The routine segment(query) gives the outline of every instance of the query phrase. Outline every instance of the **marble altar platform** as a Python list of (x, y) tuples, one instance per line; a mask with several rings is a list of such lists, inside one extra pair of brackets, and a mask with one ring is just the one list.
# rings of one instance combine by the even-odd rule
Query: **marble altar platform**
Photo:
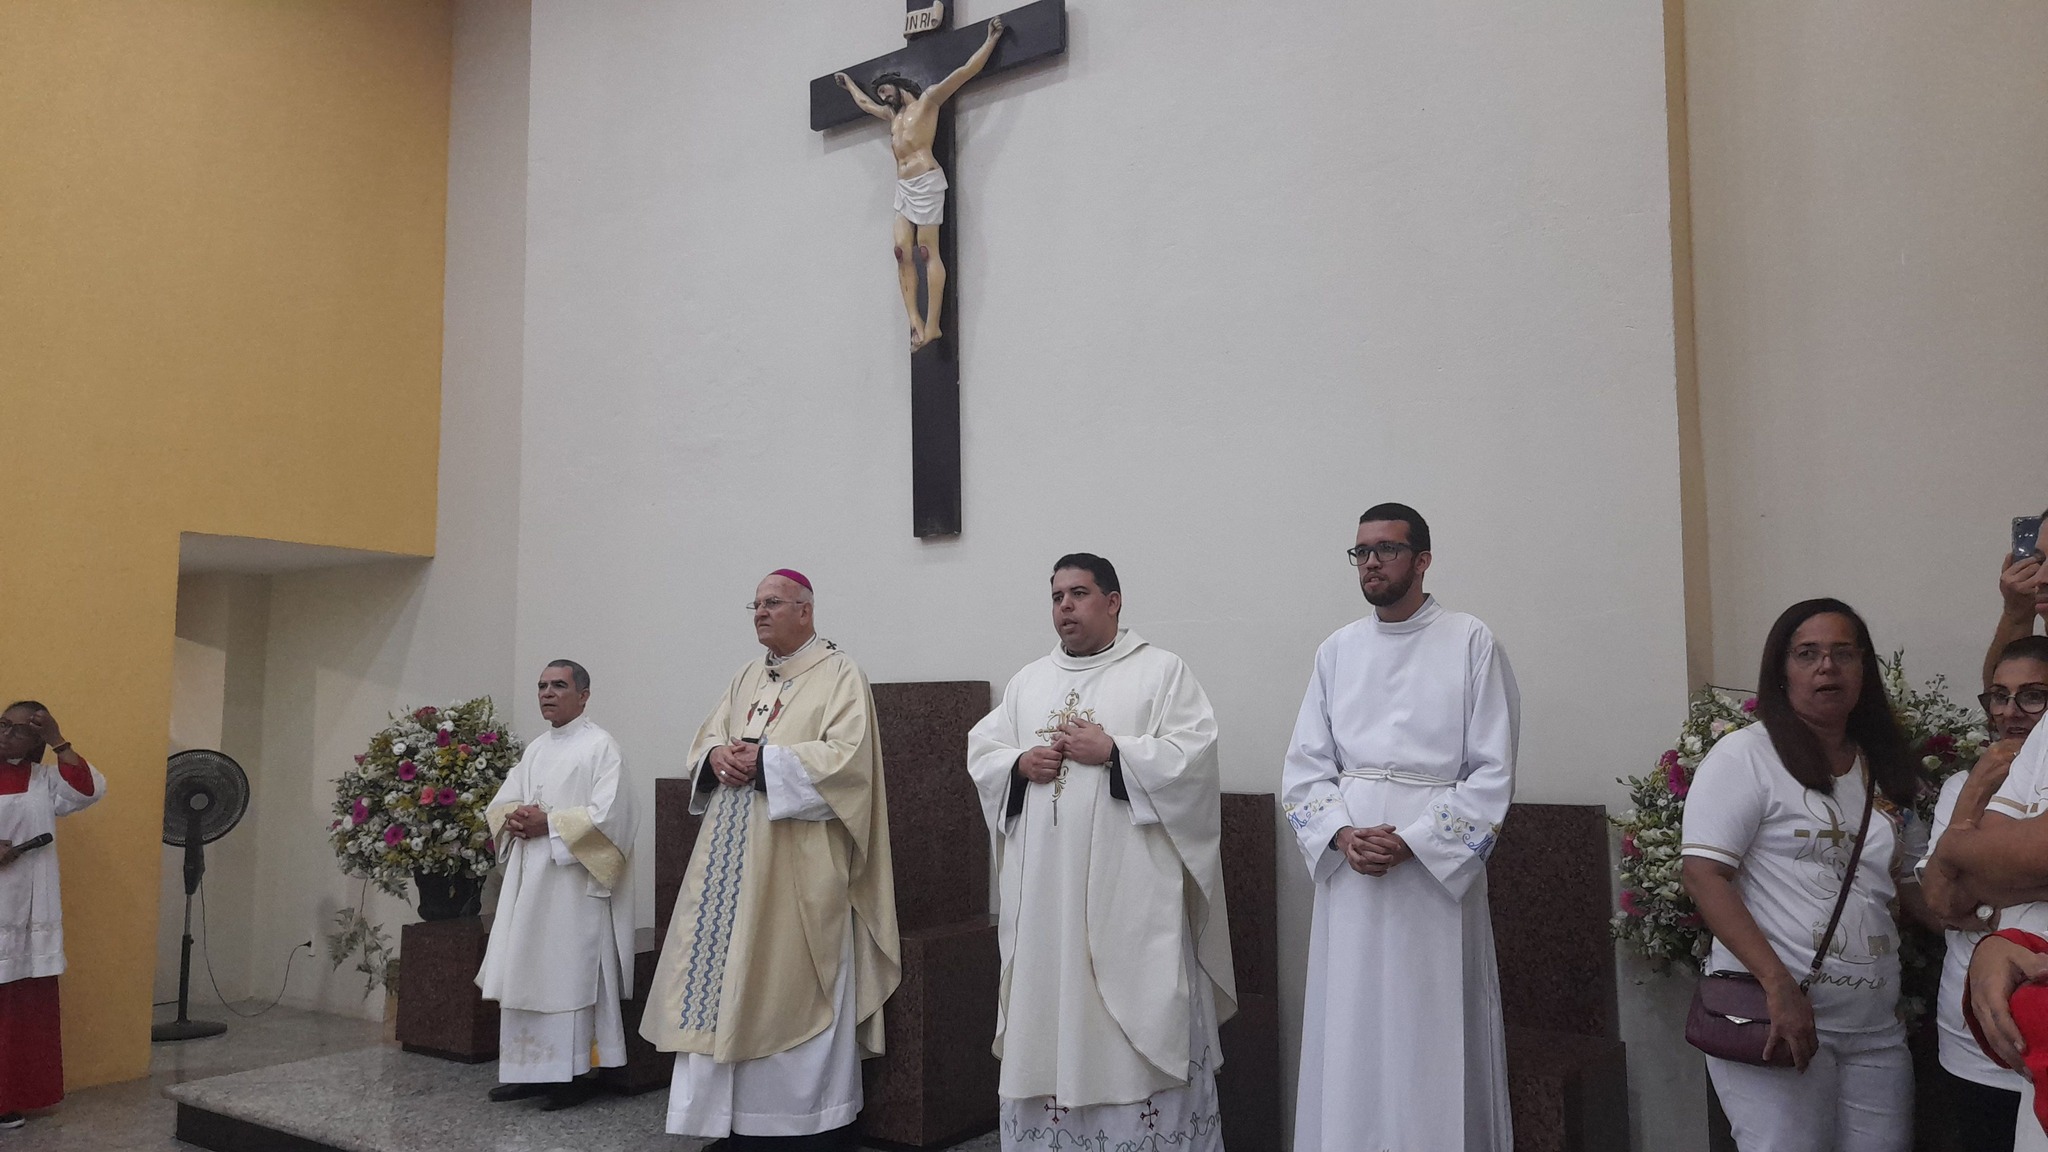
[[(535, 1100), (493, 1105), (484, 1095), (495, 1082), (494, 1065), (449, 1062), (387, 1044), (168, 1086), (163, 1093), (177, 1104), (177, 1138), (216, 1152), (563, 1152), (694, 1152), (708, 1141), (664, 1134), (666, 1093), (601, 1097), (578, 1108), (551, 1113), (540, 1111)], [(993, 1152), (999, 1145), (993, 1133), (952, 1146), (962, 1152)]]

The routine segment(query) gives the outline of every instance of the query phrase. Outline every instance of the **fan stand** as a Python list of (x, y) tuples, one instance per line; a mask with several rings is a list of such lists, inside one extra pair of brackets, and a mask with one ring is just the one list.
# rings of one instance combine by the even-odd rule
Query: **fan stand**
[(185, 894), (184, 929), (182, 938), (177, 1020), (154, 1025), (151, 1031), (152, 1042), (181, 1041), (221, 1035), (227, 1031), (227, 1025), (221, 1022), (190, 1019), (188, 1014), (193, 938), (191, 931), (193, 899), (205, 870), (200, 817), (213, 800), (206, 792), (199, 791), (192, 794), (188, 802), (184, 866)]

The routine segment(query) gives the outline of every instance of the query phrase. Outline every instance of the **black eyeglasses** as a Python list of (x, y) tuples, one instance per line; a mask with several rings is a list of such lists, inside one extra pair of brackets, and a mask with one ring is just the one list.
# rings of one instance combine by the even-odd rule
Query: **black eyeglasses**
[(1383, 542), (1372, 545), (1359, 545), (1346, 550), (1345, 554), (1352, 566), (1361, 566), (1368, 555), (1374, 556), (1383, 563), (1390, 563), (1399, 558), (1404, 551), (1412, 552), (1416, 550), (1412, 545), (1401, 542)]
[(2024, 687), (2016, 693), (2008, 693), (2002, 689), (1994, 689), (1978, 695), (1978, 700), (1988, 713), (2011, 706), (2017, 706), (2020, 711), (2032, 715), (2039, 715), (2048, 710), (2048, 688)]

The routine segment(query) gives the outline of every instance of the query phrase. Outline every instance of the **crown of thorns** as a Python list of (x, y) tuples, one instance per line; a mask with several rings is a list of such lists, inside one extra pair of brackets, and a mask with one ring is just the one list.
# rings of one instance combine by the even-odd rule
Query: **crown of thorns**
[(880, 88), (886, 85), (908, 93), (913, 98), (922, 96), (923, 86), (897, 72), (886, 72), (877, 76), (871, 81), (870, 88), (878, 97)]

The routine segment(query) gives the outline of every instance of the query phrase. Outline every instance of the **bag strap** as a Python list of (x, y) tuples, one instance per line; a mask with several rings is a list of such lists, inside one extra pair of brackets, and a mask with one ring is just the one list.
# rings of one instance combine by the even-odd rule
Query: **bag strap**
[(1851, 891), (1862, 853), (1874, 806), (1875, 792), (1875, 776), (1868, 763), (1862, 764), (1866, 778), (1865, 807), (1842, 886), (1826, 929), (1807, 976), (1800, 984), (1802, 991), (1807, 990), (1820, 973), (1833, 938)]

